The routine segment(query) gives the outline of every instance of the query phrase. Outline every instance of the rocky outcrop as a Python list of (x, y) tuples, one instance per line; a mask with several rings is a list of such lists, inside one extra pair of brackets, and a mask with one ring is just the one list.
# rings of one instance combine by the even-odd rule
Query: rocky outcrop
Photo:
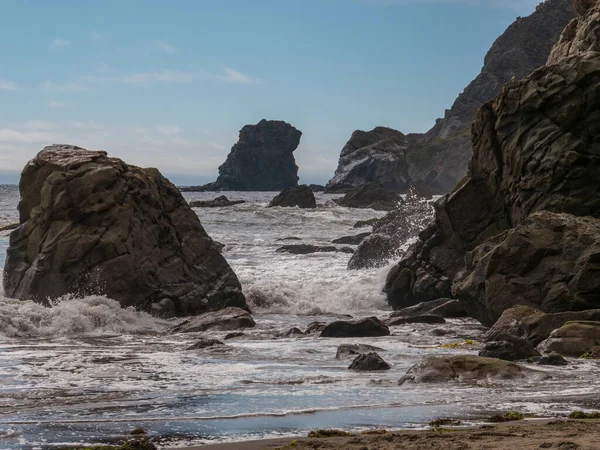
[(45, 148), (24, 167), (20, 182), (21, 200), (19, 204), (20, 226), (11, 233), (4, 272), (4, 288), (7, 296), (44, 302), (67, 295), (104, 294), (118, 301), (125, 307), (131, 306), (165, 316), (183, 316), (232, 306), (247, 307), (239, 281), (219, 251), (217, 244), (207, 235), (198, 218), (177, 189), (155, 169), (143, 169), (129, 165), (116, 158), (109, 158), (104, 151), (89, 151), (75, 146), (56, 145)]
[(348, 269), (362, 269), (386, 266), (391, 260), (397, 259), (402, 256), (402, 247), (411, 239), (415, 238), (433, 219), (433, 208), (430, 202), (414, 197), (407, 197), (407, 201), (399, 204), (397, 208), (373, 223), (373, 230), (370, 236), (362, 241), (348, 264)]
[(578, 322), (568, 322), (560, 328), (552, 332), (548, 339), (544, 341), (538, 346), (538, 350), (545, 354), (555, 352), (563, 356), (572, 357), (580, 357), (593, 349), (600, 344), (600, 322), (588, 321), (580, 321)]
[[(558, 245), (544, 249), (543, 240), (560, 230), (541, 231), (558, 223), (568, 228), (563, 237), (594, 239), (596, 226), (591, 224), (600, 216), (600, 148), (596, 141), (600, 131), (596, 118), (600, 113), (600, 53), (590, 51), (541, 68), (522, 81), (512, 81), (503, 88), (499, 96), (481, 107), (473, 127), (473, 155), (468, 176), (453, 192), (435, 203), (435, 223), (420, 235), (420, 239), (409, 253), (388, 275), (386, 290), (390, 302), (396, 308), (451, 295), (452, 281), (459, 272), (465, 269), (465, 258), (471, 274), (472, 264), (486, 258), (486, 249), (495, 249), (505, 239), (518, 239), (527, 228), (537, 228), (529, 250), (539, 249), (538, 253), (513, 255), (505, 262), (532, 280), (541, 280), (533, 267), (543, 270), (554, 256), (565, 259), (563, 273), (570, 273), (568, 290), (563, 282), (550, 293), (545, 291), (538, 294), (538, 307), (548, 311), (574, 310), (594, 307), (594, 297), (598, 298), (595, 286), (584, 286), (584, 280), (592, 280), (585, 270), (594, 270), (597, 255), (590, 251), (581, 261), (569, 255), (569, 249)], [(475, 282), (469, 287), (465, 282), (466, 274), (456, 286), (457, 296), (471, 315), (486, 324), (491, 324), (502, 312), (502, 306), (491, 311), (474, 306), (491, 304), (487, 299), (473, 300)], [(477, 267), (492, 276), (499, 262), (496, 255)], [(538, 211), (546, 211), (565, 214), (538, 214), (520, 228), (519, 224)], [(512, 228), (518, 228), (502, 238), (496, 235)], [(558, 289), (568, 296), (558, 299)], [(588, 220), (572, 216), (591, 216)], [(548, 253), (563, 252), (560, 256)], [(574, 244), (582, 248), (587, 244)]]
[(215, 331), (231, 331), (246, 328), (253, 328), (256, 324), (251, 315), (246, 311), (240, 308), (234, 307), (230, 307), (217, 311), (211, 312), (196, 316), (185, 321), (170, 329), (170, 333), (182, 333), (201, 332), (210, 330)]
[(373, 183), (368, 183), (357, 188), (350, 190), (343, 198), (333, 200), (340, 206), (354, 208), (373, 209), (383, 211), (390, 211), (396, 209), (404, 202), (400, 194), (380, 187)]
[(212, 200), (202, 201), (192, 201), (189, 203), (191, 207), (205, 208), (220, 207), (226, 207), (246, 203), (246, 200), (230, 200), (224, 195), (216, 198)]
[(308, 244), (290, 244), (292, 245), (287, 245), (277, 248), (276, 252), (284, 253), (288, 253), (298, 255), (302, 255), (314, 253), (321, 253), (336, 252), (347, 253), (351, 254), (354, 253), (354, 249), (347, 247), (323, 246), (319, 246)]
[(386, 362), (375, 352), (368, 352), (370, 353), (361, 354), (356, 357), (347, 369), (353, 370), (364, 371), (381, 371), (388, 370), (392, 367)]
[(408, 146), (406, 136), (400, 132), (389, 128), (378, 127), (368, 132), (359, 130), (355, 131), (342, 150), (336, 171), (333, 177), (326, 186), (326, 192), (331, 193), (348, 191), (369, 183), (374, 183), (378, 186), (395, 192), (406, 192), (409, 186), (408, 166), (406, 160), (405, 152)]
[(305, 185), (285, 189), (279, 194), (269, 203), (268, 207), (296, 207), (308, 209), (312, 209), (316, 208), (316, 200), (313, 191)]
[(215, 182), (201, 187), (200, 190), (217, 191), (278, 191), (298, 185), (298, 170), (293, 153), (299, 144), (302, 133), (291, 125), (282, 121), (272, 121), (262, 120), (257, 125), (245, 125), (240, 132), (238, 141), (232, 148), (224, 164), (219, 167), (219, 176)]
[(508, 361), (513, 361), (525, 359), (533, 357), (538, 357), (542, 355), (525, 339), (511, 335), (503, 335), (497, 337), (497, 340), (487, 342), (479, 353), (479, 356), (501, 359)]
[(321, 337), (330, 337), (334, 338), (339, 337), (365, 337), (388, 336), (390, 331), (387, 325), (376, 317), (368, 317), (370, 318), (348, 321), (335, 321), (325, 326), (321, 332)]

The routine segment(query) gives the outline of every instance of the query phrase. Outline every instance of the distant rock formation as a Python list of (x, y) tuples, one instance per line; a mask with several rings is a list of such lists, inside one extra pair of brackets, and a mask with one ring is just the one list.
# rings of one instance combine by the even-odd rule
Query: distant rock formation
[(155, 169), (144, 169), (129, 165), (116, 158), (109, 158), (104, 151), (89, 151), (75, 146), (55, 145), (44, 149), (24, 167), (20, 182), (21, 200), (19, 204), (20, 226), (11, 233), (3, 280), (6, 296), (43, 302), (69, 294), (78, 295), (100, 294), (110, 296), (125, 307), (131, 306), (163, 316), (185, 316), (232, 306), (247, 307), (238, 279), (219, 251), (218, 245), (206, 233), (198, 218), (177, 189)]
[[(545, 312), (573, 311), (600, 307), (600, 285), (597, 281), (599, 251), (596, 244), (600, 239), (600, 146), (598, 142), (600, 134), (600, 39), (600, 3), (567, 26), (550, 59), (551, 64), (538, 69), (522, 81), (513, 80), (504, 87), (496, 98), (482, 106), (473, 127), (473, 153), (468, 177), (451, 193), (435, 204), (435, 223), (426, 230), (406, 257), (389, 273), (385, 288), (390, 303), (397, 309), (428, 300), (456, 295), (470, 315), (485, 324), (493, 324), (507, 308), (517, 304), (533, 306)], [(586, 49), (574, 53), (571, 49)]]
[(196, 207), (199, 208), (204, 208), (223, 207), (234, 206), (234, 205), (246, 203), (246, 200), (229, 200), (224, 194), (212, 200), (200, 201), (192, 201), (189, 203), (192, 208)]
[(310, 209), (316, 208), (316, 200), (312, 189), (309, 186), (304, 185), (285, 189), (269, 202), (269, 207), (296, 207)]
[(408, 146), (406, 136), (399, 131), (383, 127), (378, 127), (368, 132), (358, 130), (353, 133), (350, 139), (341, 151), (338, 167), (333, 178), (329, 182), (326, 187), (326, 192), (332, 193), (339, 192), (345, 192), (369, 183), (375, 183), (379, 186), (393, 191), (404, 192), (409, 188), (409, 182), (408, 165), (406, 159), (405, 152)]
[(272, 121), (262, 120), (257, 125), (245, 125), (240, 132), (238, 141), (232, 148), (224, 164), (219, 167), (219, 176), (215, 182), (196, 188), (196, 190), (211, 191), (278, 191), (298, 185), (298, 170), (293, 153), (299, 145), (302, 133), (291, 125), (282, 121)]
[(372, 183), (362, 185), (348, 192), (343, 198), (333, 200), (340, 206), (354, 208), (372, 209), (384, 211), (390, 211), (397, 208), (404, 202), (400, 194), (380, 187)]

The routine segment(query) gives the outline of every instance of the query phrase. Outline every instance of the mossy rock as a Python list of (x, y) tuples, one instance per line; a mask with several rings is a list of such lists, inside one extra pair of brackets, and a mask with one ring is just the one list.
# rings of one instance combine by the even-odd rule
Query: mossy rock
[(528, 417), (532, 417), (531, 415), (527, 415), (519, 412), (510, 411), (503, 414), (497, 414), (490, 417), (487, 421), (494, 423), (498, 423), (514, 421), (519, 421), (523, 420)]
[(594, 412), (588, 413), (581, 411), (577, 410), (572, 412), (571, 412), (568, 417), (570, 419), (600, 419), (600, 412)]
[(318, 429), (310, 432), (308, 435), (309, 438), (320, 438), (341, 437), (345, 437), (352, 436), (352, 434), (341, 430), (333, 429)]

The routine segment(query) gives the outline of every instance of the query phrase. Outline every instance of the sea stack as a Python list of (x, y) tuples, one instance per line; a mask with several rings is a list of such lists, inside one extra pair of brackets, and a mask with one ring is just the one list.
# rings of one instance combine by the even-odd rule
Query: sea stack
[(298, 147), (302, 133), (291, 125), (282, 121), (271, 121), (263, 120), (255, 125), (245, 125), (239, 133), (239, 140), (232, 148), (224, 164), (219, 167), (219, 175), (216, 181), (201, 187), (200, 190), (213, 191), (278, 191), (298, 185), (298, 170), (293, 153)]
[(105, 151), (90, 151), (70, 145), (54, 145), (45, 148), (24, 167), (20, 182), (21, 200), (19, 204), (20, 226), (11, 233), (4, 272), (4, 288), (7, 296), (20, 299), (30, 299), (42, 303), (68, 295), (105, 295), (118, 301), (124, 307), (132, 306), (164, 317), (191, 315), (232, 306), (246, 308), (246, 303), (238, 279), (219, 251), (218, 244), (211, 239), (177, 188), (155, 169), (144, 169), (129, 165), (117, 158), (110, 158)]

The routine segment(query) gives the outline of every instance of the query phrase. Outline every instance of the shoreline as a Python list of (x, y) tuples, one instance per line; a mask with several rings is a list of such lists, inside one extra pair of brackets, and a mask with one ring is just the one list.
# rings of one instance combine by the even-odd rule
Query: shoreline
[(468, 449), (503, 450), (507, 449), (524, 450), (546, 448), (569, 450), (597, 450), (600, 445), (600, 419), (573, 420), (569, 419), (547, 419), (532, 419), (494, 424), (488, 424), (471, 427), (443, 427), (426, 430), (409, 430), (371, 434), (354, 434), (324, 438), (294, 437), (212, 444), (185, 447), (178, 450), (270, 450), (290, 448), (299, 449), (337, 449), (360, 450), (368, 449), (389, 450), (395, 449), (418, 450), (464, 450)]

